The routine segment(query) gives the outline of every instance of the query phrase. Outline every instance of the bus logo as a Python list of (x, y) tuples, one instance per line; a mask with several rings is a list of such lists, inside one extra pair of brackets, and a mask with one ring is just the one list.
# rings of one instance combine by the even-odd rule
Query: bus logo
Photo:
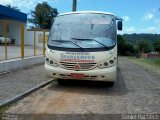
[(80, 69), (80, 65), (78, 64), (77, 63), (74, 67), (75, 70), (79, 70)]

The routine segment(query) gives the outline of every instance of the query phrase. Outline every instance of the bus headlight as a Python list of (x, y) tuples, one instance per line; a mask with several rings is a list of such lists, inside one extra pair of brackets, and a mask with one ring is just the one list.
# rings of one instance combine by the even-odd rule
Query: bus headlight
[(110, 60), (109, 62), (110, 64), (114, 64), (114, 60)]
[(45, 59), (47, 64), (51, 65), (55, 67), (59, 66), (58, 65), (58, 63), (56, 61), (52, 60), (51, 59), (46, 57)]
[(50, 64), (54, 66), (55, 67), (59, 66), (58, 65), (58, 63), (52, 60), (50, 60)]
[(46, 61), (49, 62), (49, 58), (46, 58)]
[(103, 64), (104, 66), (108, 66), (108, 62), (104, 62)]
[(107, 68), (112, 66), (116, 63), (115, 62), (112, 58), (111, 60), (106, 61), (99, 64), (98, 63), (98, 67), (102, 69), (103, 68)]
[(56, 62), (55, 61), (53, 65), (56, 67), (58, 66), (58, 63)]
[(50, 62), (50, 64), (53, 64), (54, 63), (51, 59)]
[(98, 66), (99, 68), (103, 68), (103, 64), (98, 64)]

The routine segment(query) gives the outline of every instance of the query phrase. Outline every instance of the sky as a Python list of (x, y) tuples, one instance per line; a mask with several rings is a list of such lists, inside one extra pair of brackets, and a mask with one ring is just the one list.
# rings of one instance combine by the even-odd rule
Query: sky
[[(139, 33), (151, 33), (156, 34), (154, 33), (160, 34), (160, 0), (77, 0), (77, 11), (88, 11), (86, 10), (99, 11), (110, 12), (122, 18), (123, 18), (123, 31), (119, 32), (121, 34), (128, 33), (126, 34)], [(34, 9), (37, 4), (37, 3), (41, 3), (44, 1), (48, 2), (53, 8), (57, 8), (57, 9), (59, 13), (70, 12), (72, 11), (72, 0), (0, 0), (0, 4), (4, 5), (9, 4), (15, 6), (17, 6), (20, 10), (21, 11), (28, 14), (28, 17), (30, 17), (30, 11)]]

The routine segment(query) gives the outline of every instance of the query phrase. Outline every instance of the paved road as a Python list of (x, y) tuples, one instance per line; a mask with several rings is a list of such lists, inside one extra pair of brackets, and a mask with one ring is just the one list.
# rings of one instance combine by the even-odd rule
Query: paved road
[(0, 75), (0, 105), (1, 105), (7, 101), (14, 98), (14, 97), (19, 95), (40, 84), (49, 80), (46, 76), (45, 77), (43, 65), (37, 65), (39, 66), (35, 66), (20, 70), (6, 74)]
[(151, 71), (147, 71), (138, 65), (132, 63), (126, 58), (119, 58), (119, 72), (118, 76), (119, 76), (118, 80), (113, 88), (107, 87), (104, 83), (96, 82), (89, 81), (89, 82), (84, 81), (72, 82), (73, 83), (68, 82), (68, 84), (64, 85), (59, 85), (55, 82), (36, 92), (20, 101), (8, 110), (7, 112), (14, 113), (42, 113), (40, 114), (49, 113), (58, 113), (62, 114), (67, 113), (90, 113), (88, 114), (97, 113), (105, 114), (116, 113), (160, 113), (160, 76), (155, 76)]

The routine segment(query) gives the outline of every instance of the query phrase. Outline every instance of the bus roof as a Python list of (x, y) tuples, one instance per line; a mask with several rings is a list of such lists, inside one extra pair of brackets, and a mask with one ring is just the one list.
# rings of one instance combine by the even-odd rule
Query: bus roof
[(74, 12), (69, 12), (60, 14), (56, 17), (60, 16), (74, 14), (83, 14), (88, 13), (99, 14), (103, 14), (115, 16), (117, 20), (122, 20), (122, 18), (118, 17), (113, 14), (109, 12), (95, 11), (78, 11)]

